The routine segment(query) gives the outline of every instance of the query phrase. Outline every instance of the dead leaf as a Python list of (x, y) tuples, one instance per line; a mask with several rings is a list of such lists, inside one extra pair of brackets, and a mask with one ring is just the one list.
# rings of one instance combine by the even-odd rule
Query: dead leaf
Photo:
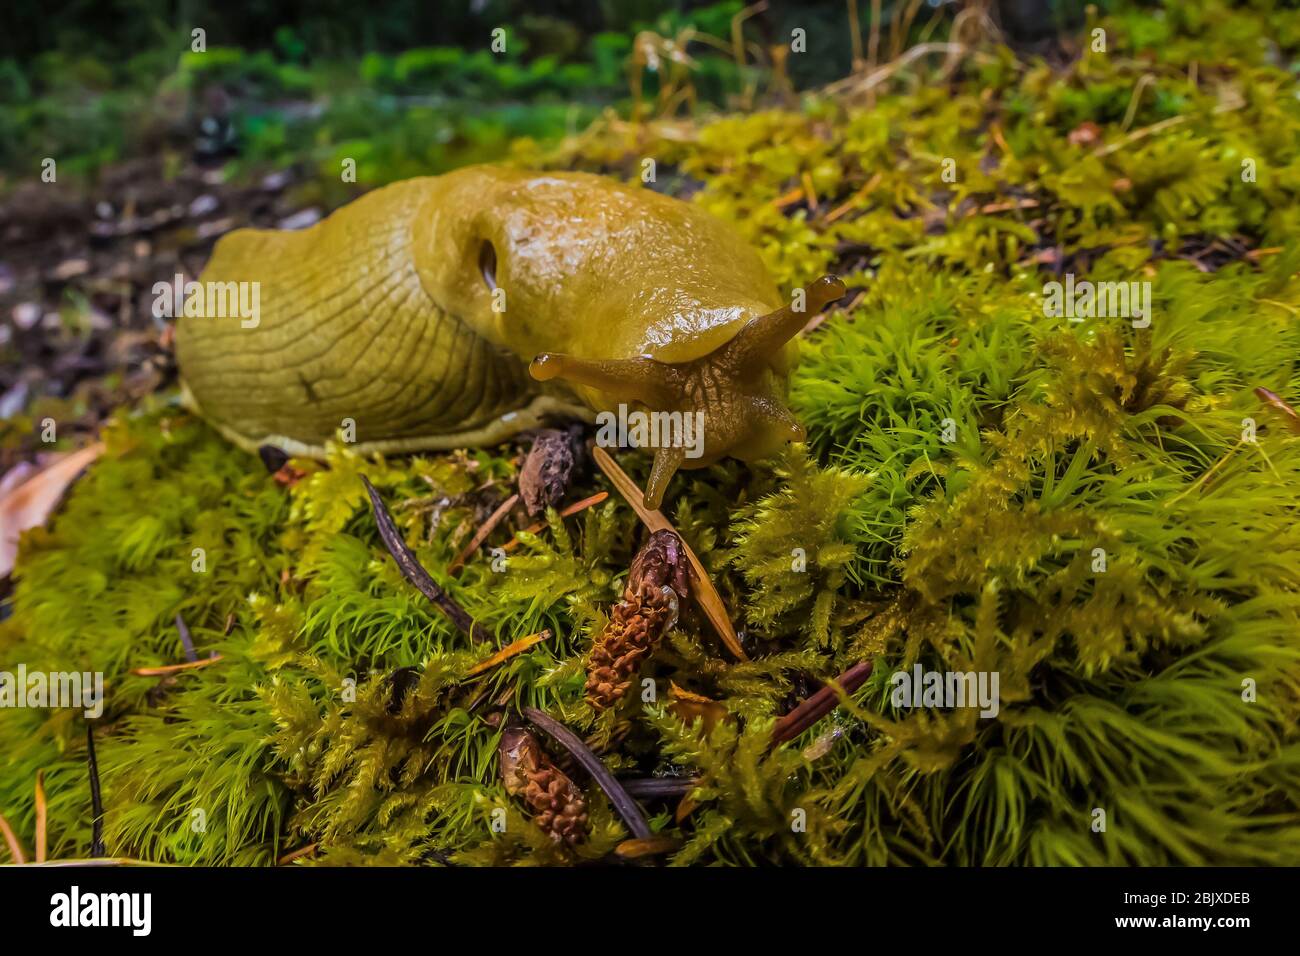
[(27, 479), (0, 498), (0, 577), (6, 576), (12, 571), (17, 555), (19, 538), (22, 532), (31, 528), (44, 525), (62, 499), (67, 489), (80, 473), (103, 453), (103, 442), (96, 442), (79, 450), (62, 456), (49, 465)]

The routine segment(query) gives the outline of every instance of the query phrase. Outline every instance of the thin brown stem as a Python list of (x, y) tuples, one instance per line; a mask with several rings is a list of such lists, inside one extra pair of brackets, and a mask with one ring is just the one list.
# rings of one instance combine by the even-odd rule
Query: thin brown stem
[(864, 661), (854, 665), (809, 697), (778, 721), (773, 730), (771, 746), (775, 747), (796, 738), (837, 706), (843, 697), (848, 697), (859, 689), (871, 674), (873, 665), (871, 661)]
[(474, 641), (492, 641), (492, 635), (485, 629), (473, 621), (472, 617), (445, 591), (435, 582), (404, 541), (381, 497), (368, 479), (362, 476), (370, 501), (381, 539), (405, 578), (439, 609), (462, 632)]
[(447, 567), (448, 574), (456, 575), (469, 557), (477, 551), (492, 532), (499, 524), (519, 502), (519, 495), (516, 493), (507, 498), (489, 517), (475, 533), (469, 542)]

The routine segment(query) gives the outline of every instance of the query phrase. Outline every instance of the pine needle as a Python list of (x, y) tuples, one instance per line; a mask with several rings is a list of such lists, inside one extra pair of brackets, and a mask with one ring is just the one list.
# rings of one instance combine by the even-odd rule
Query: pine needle
[(643, 492), (604, 449), (593, 445), (592, 452), (595, 461), (646, 526), (652, 531), (668, 530), (677, 535), (694, 572), (697, 602), (723, 642), (735, 657), (742, 662), (749, 659), (740, 644), (725, 605), (700, 561), (690, 546), (660, 511), (647, 509), (643, 503)]
[(404, 577), (448, 617), (456, 627), (474, 641), (492, 641), (492, 635), (474, 621), (460, 605), (434, 581), (405, 543), (381, 497), (364, 474), (361, 479), (369, 496), (374, 517), (382, 540)]
[(1300, 433), (1300, 416), (1295, 409), (1274, 392), (1261, 386), (1254, 389), (1255, 394), (1264, 402), (1281, 413), (1288, 428), (1293, 432)]
[(286, 865), (298, 859), (314, 855), (317, 849), (318, 843), (312, 843), (285, 854), (277, 860), (277, 865), (282, 866)]
[(485, 660), (477, 664), (467, 672), (466, 677), (473, 677), (497, 666), (524, 651), (554, 636), (549, 628), (538, 633), (521, 638), (501, 649)]
[(651, 856), (674, 852), (682, 846), (682, 840), (663, 836), (643, 839), (632, 839), (621, 842), (615, 849), (615, 856), (623, 860), (633, 860)]
[(26, 856), (23, 846), (6, 818), (0, 813), (0, 833), (3, 837), (8, 847), (13, 862), (17, 864), (26, 864)]
[(45, 863), (47, 856), (47, 802), (44, 784), (44, 769), (37, 771), (35, 782), (35, 795), (34, 799), (35, 813), (35, 863)]
[(489, 517), (477, 530), (468, 543), (455, 557), (447, 567), (447, 574), (456, 575), (469, 557), (478, 550), (483, 543), (520, 500), (519, 494), (515, 493), (508, 497)]
[[(603, 503), (609, 496), (607, 492), (601, 492), (564, 507), (559, 513), (561, 518), (570, 517), (590, 507)], [(545, 522), (537, 522), (523, 530), (523, 534), (537, 534), (543, 531), (547, 526)], [(520, 545), (519, 537), (514, 537), (502, 546), (503, 551), (511, 551)]]
[(170, 665), (164, 665), (153, 667), (141, 667), (132, 669), (130, 673), (136, 676), (147, 677), (154, 677), (167, 676), (179, 673), (203, 668), (223, 660), (222, 655), (214, 653), (211, 657)]
[(841, 700), (857, 691), (871, 674), (873, 666), (872, 661), (864, 661), (854, 665), (809, 697), (777, 722), (772, 733), (772, 746), (776, 747), (797, 737), (831, 711)]

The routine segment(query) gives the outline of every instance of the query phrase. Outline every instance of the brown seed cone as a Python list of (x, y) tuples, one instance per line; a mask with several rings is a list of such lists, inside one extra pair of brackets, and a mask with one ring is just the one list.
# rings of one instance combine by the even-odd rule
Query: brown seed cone
[(500, 748), (502, 778), (508, 792), (514, 796), (521, 796), (533, 812), (533, 821), (557, 842), (573, 846), (585, 841), (588, 828), (588, 809), (584, 794), (551, 760), (532, 733), (522, 727), (508, 727), (503, 733)]
[(685, 560), (679, 539), (673, 531), (656, 531), (633, 561), (622, 601), (612, 609), (609, 621), (589, 655), (586, 697), (598, 710), (611, 707), (624, 697), (644, 661), (676, 621), (680, 605), (690, 594)]

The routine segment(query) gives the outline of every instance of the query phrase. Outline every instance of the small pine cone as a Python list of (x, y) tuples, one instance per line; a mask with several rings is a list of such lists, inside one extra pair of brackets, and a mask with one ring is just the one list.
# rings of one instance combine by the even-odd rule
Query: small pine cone
[(661, 638), (675, 625), (680, 605), (690, 592), (680, 540), (671, 530), (654, 533), (633, 561), (622, 601), (612, 609), (609, 622), (589, 654), (586, 696), (596, 709), (605, 709), (618, 703), (626, 694), (645, 659), (651, 654)]
[(554, 840), (573, 846), (585, 841), (588, 828), (587, 802), (581, 790), (550, 759), (532, 733), (522, 727), (508, 727), (503, 733), (499, 751), (503, 782), (511, 796), (522, 796), (534, 814), (534, 822)]

